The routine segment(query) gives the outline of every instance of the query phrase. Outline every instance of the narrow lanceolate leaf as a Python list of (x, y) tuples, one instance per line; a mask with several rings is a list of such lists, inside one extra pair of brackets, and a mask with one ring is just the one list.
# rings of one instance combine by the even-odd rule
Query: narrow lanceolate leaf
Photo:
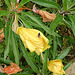
[(56, 37), (54, 35), (53, 44), (53, 59), (55, 59), (57, 52), (57, 44)]
[(67, 55), (70, 50), (72, 46), (67, 47), (64, 51), (63, 49), (63, 52), (55, 59), (61, 59), (61, 60)]
[[(5, 33), (5, 38), (8, 38), (5, 40), (7, 40), (6, 44), (7, 44), (6, 48), (4, 52), (4, 60), (5, 60), (9, 53), (10, 48), (8, 47), (10, 47), (10, 43), (11, 33), (11, 28), (12, 20), (6, 25), (10, 25), (6, 27), (6, 31), (5, 32), (9, 31), (7, 32), (9, 33)], [(7, 35), (7, 36), (6, 37), (6, 35)]]
[(13, 52), (15, 59), (15, 63), (19, 65), (19, 52), (16, 41), (13, 31), (12, 33), (12, 44)]
[[(10, 37), (8, 37), (8, 42), (7, 47), (4, 52), (4, 61), (9, 53), (9, 45)], [(10, 36), (10, 35), (9, 34), (9, 36)]]
[(21, 49), (27, 62), (33, 70), (34, 72), (39, 73), (39, 70), (38, 69), (29, 57), (25, 48), (23, 48), (25, 47), (21, 45)]
[(57, 43), (61, 48), (62, 45), (61, 38), (57, 37)]
[(55, 19), (54, 22), (53, 20), (50, 26), (51, 31), (55, 31), (54, 30), (63, 19), (63, 17), (62, 16), (58, 14)]
[(6, 59), (7, 60), (3, 60), (5, 59), (0, 57), (0, 61), (6, 63), (7, 64), (9, 64), (13, 61)]
[(71, 10), (73, 6), (74, 9), (75, 1), (75, 0), (71, 1), (73, 2), (69, 1), (71, 2), (68, 1), (69, 10), (70, 8)]
[(23, 14), (27, 16), (37, 23), (40, 27), (44, 29), (47, 33), (54, 36), (58, 36), (59, 38), (59, 35), (54, 32), (49, 29), (51, 28), (49, 28), (43, 24), (38, 20), (38, 18), (33, 15), (29, 13), (21, 12)]
[(73, 32), (74, 36), (75, 36), (75, 17), (71, 16), (70, 15), (70, 19), (72, 23), (72, 28), (71, 28)]
[(13, 75), (34, 75), (29, 73), (29, 72), (24, 72), (15, 74)]
[(71, 61), (70, 64), (69, 62), (66, 66), (65, 65), (63, 69), (66, 70), (67, 70), (72, 63)]
[(29, 25), (27, 21), (22, 17), (18, 15), (19, 19), (22, 21), (26, 28), (32, 28), (31, 25)]
[(17, 9), (17, 10), (22, 6), (31, 0), (21, 0), (21, 1)]
[(63, 6), (65, 12), (67, 10), (67, 6), (68, 0), (61, 0), (63, 1)]
[(6, 16), (10, 13), (9, 12), (4, 10), (0, 10), (0, 16)]
[(4, 0), (6, 5), (8, 6), (9, 9), (11, 6), (9, 2), (9, 0)]
[(42, 6), (54, 8), (57, 8), (59, 11), (61, 9), (59, 5), (59, 4), (56, 3), (56, 2), (44, 0), (30, 0), (33, 2)]
[(46, 50), (45, 53), (43, 63), (43, 68), (45, 72), (47, 69), (47, 65), (48, 59), (47, 61), (48, 57), (48, 52), (50, 51)]

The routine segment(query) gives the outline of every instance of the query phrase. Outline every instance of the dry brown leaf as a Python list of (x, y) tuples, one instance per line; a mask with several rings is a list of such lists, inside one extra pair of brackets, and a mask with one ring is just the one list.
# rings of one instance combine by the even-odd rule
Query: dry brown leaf
[(43, 22), (47, 22), (52, 21), (56, 18), (56, 14), (53, 13), (51, 14), (46, 11), (40, 10), (39, 9), (38, 14), (40, 14), (42, 16), (43, 20)]
[[(3, 27), (0, 32), (0, 42), (2, 42), (4, 37)], [(5, 26), (6, 28), (6, 25)]]
[(56, 18), (56, 14), (47, 12), (47, 11), (40, 10), (36, 9), (35, 4), (33, 7), (33, 12), (34, 12), (42, 16), (43, 20), (43, 22), (47, 22), (52, 21)]
[(10, 64), (12, 65), (4, 68), (3, 69), (4, 73), (8, 74), (8, 75), (17, 73), (18, 72), (23, 70), (16, 64), (11, 62)]
[(3, 73), (4, 73), (3, 68), (0, 63), (0, 72)]

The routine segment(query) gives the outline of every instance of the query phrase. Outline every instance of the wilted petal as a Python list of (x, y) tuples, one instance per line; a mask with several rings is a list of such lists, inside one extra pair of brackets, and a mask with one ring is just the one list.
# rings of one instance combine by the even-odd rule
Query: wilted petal
[[(25, 47), (29, 49), (31, 53), (32, 52), (34, 51), (39, 55), (41, 55), (39, 54), (48, 48), (50, 48), (49, 44), (48, 46), (49, 41), (39, 30), (33, 29), (28, 29), (23, 27), (19, 27), (17, 30), (17, 34), (19, 35), (23, 42)], [(40, 34), (38, 37), (39, 32)]]
[(3, 31), (3, 27), (0, 32), (1, 34)]
[(43, 20), (43, 22), (47, 22), (52, 21), (56, 18), (56, 14), (52, 13), (51, 14), (46, 11), (40, 10), (39, 9), (38, 14), (40, 14), (42, 16)]
[(49, 61), (48, 64), (48, 69), (54, 73), (55, 74), (65, 74), (65, 71), (63, 69), (63, 65), (61, 60), (60, 59), (56, 59), (56, 60)]
[(3, 67), (3, 71), (7, 74), (14, 74), (20, 71), (22, 71), (22, 69), (20, 69), (20, 68), (17, 64), (13, 63), (9, 63), (12, 65), (4, 68)]
[(33, 7), (33, 12), (34, 12), (42, 16), (43, 20), (43, 22), (47, 22), (52, 21), (56, 18), (56, 14), (47, 12), (47, 11), (40, 10), (36, 9), (35, 4)]
[[(16, 11), (18, 13), (22, 11), (22, 10), (25, 8), (21, 7)], [(17, 3), (15, 11), (18, 7), (19, 5), (19, 3)]]
[(33, 9), (33, 12), (38, 13), (38, 8), (37, 10), (34, 4), (32, 11)]
[[(0, 42), (2, 42), (4, 37), (3, 27), (0, 32)], [(5, 26), (6, 28), (6, 25)]]
[(17, 3), (19, 3), (19, 0), (17, 0)]
[(15, 15), (15, 19), (12, 25), (12, 32), (13, 30), (16, 34), (17, 32), (18, 24), (18, 20), (17, 15)]
[(4, 73), (3, 68), (0, 64), (0, 72), (3, 73)]

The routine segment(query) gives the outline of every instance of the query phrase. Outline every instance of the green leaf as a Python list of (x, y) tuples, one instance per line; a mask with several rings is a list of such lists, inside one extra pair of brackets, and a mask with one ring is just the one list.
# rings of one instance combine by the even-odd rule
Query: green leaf
[(43, 67), (44, 71), (47, 71), (47, 66), (48, 60), (47, 62), (48, 56), (48, 52), (50, 51), (46, 50), (45, 53), (43, 63)]
[(30, 28), (32, 28), (24, 18), (18, 15), (19, 19), (22, 21), (25, 26), (25, 27)]
[(9, 14), (10, 12), (4, 10), (0, 10), (0, 16), (4, 16), (5, 14), (5, 16)]
[(6, 63), (7, 64), (9, 64), (13, 61), (6, 59), (5, 61), (4, 58), (0, 57), (0, 61)]
[(4, 0), (6, 5), (8, 6), (9, 9), (11, 6), (9, 2), (9, 0)]
[(56, 9), (61, 10), (60, 6), (58, 5), (60, 4), (55, 3), (57, 2), (43, 0), (30, 0), (33, 2), (42, 6), (54, 8), (58, 8)]
[(36, 17), (30, 13), (21, 12), (21, 13), (26, 15), (32, 19), (34, 21), (42, 28), (49, 34), (54, 36), (58, 36), (59, 38), (59, 35), (54, 32), (49, 29), (51, 28), (49, 28), (40, 22), (37, 17)]
[(72, 62), (69, 63), (62, 69), (67, 70), (72, 63)]
[(8, 42), (7, 47), (4, 52), (4, 61), (6, 58), (9, 53), (9, 45), (10, 37), (7, 38), (9, 39)]
[(61, 48), (62, 45), (61, 38), (57, 37), (57, 43)]
[(10, 0), (10, 3), (11, 1), (13, 5), (15, 2), (15, 8), (17, 4), (17, 0)]
[(61, 59), (61, 60), (67, 55), (70, 50), (72, 46), (67, 47), (64, 51), (63, 49), (63, 52), (55, 59)]
[(30, 25), (31, 25), (35, 27), (37, 27), (41, 28), (37, 23), (29, 18), (26, 20)]
[(71, 14), (75, 14), (75, 11), (71, 11)]
[(67, 9), (67, 4), (68, 0), (61, 0), (63, 1), (63, 6), (65, 12)]
[(17, 9), (17, 10), (22, 6), (31, 0), (21, 0), (21, 1)]
[(15, 1), (15, 7), (17, 4), (17, 0), (13, 0)]
[(29, 57), (25, 48), (23, 47), (25, 46), (20, 45), (22, 46), (20, 46), (25, 58), (27, 62), (33, 70), (34, 72), (39, 73), (38, 69)]
[(72, 9), (72, 6), (74, 9), (75, 1), (75, 0), (68, 0), (67, 5), (68, 5), (68, 9)]
[[(9, 53), (10, 48), (9, 50), (10, 42), (10, 40), (11, 36), (10, 38), (11, 34), (11, 25), (13, 20), (12, 20), (6, 25), (9, 25), (8, 28), (6, 26), (7, 30), (6, 28), (6, 32), (9, 28), (8, 37), (5, 38), (8, 38), (7, 41), (6, 45), (7, 44), (6, 48), (4, 52), (4, 61)], [(7, 34), (6, 33), (6, 35), (7, 35)]]
[(54, 31), (54, 30), (63, 19), (63, 17), (62, 16), (58, 14), (55, 19), (54, 22), (53, 20), (50, 26), (50, 30), (53, 31)]
[(12, 38), (11, 36), (12, 40), (12, 44), (13, 52), (15, 59), (15, 63), (19, 65), (19, 51), (17, 46), (16, 39), (13, 32), (12, 33)]
[(71, 28), (73, 32), (74, 36), (75, 36), (75, 17), (71, 16), (70, 15), (70, 19), (72, 23), (72, 28)]
[(13, 75), (34, 75), (29, 73), (29, 72), (24, 72), (15, 74)]
[(23, 73), (11, 74), (14, 75), (34, 75), (29, 73), (30, 72), (21, 72)]
[(53, 59), (55, 59), (57, 52), (57, 44), (56, 37), (54, 35), (53, 44)]

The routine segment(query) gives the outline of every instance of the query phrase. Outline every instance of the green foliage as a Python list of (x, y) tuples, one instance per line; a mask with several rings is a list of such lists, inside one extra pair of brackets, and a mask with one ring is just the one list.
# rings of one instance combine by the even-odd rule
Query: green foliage
[(63, 20), (63, 17), (62, 16), (58, 14), (53, 22), (51, 23), (50, 27), (51, 31), (54, 31), (59, 23)]
[(33, 2), (46, 7), (57, 8), (59, 11), (60, 9), (59, 3), (58, 5), (56, 2), (43, 0), (37, 0), (39, 1), (35, 0), (30, 0)]
[(70, 50), (70, 48), (73, 46), (70, 46), (68, 47), (64, 50), (63, 51), (56, 59), (61, 59), (61, 60), (67, 55)]
[(74, 36), (75, 36), (75, 17), (71, 16), (70, 15), (70, 19), (72, 23), (72, 28), (71, 28), (73, 32)]
[(17, 9), (18, 11), (19, 8), (31, 0), (22, 0), (19, 5)]
[(34, 64), (27, 54), (27, 53), (24, 47), (21, 45), (21, 49), (23, 52), (25, 58), (28, 64), (30, 65), (34, 72), (39, 73), (38, 69)]
[[(13, 75), (46, 75), (52, 75), (48, 69), (47, 67), (48, 65), (48, 61), (51, 60), (60, 59), (65, 61), (63, 63), (68, 61), (64, 60), (67, 58), (65, 58), (68, 54), (70, 50), (70, 53), (73, 53), (73, 50), (75, 50), (75, 17), (75, 0), (62, 0), (62, 2), (59, 1), (61, 0), (21, 0), (19, 3), (18, 9), (17, 7), (16, 9), (17, 1), (15, 0), (5, 0), (1, 2), (4, 3), (2, 2), (6, 3), (2, 6), (1, 4), (0, 15), (0, 31), (3, 27), (3, 31), (0, 35), (3, 33), (4, 33), (4, 37), (3, 40), (5, 40), (1, 42), (1, 37), (0, 40), (0, 64), (5, 63), (7, 65), (8, 65), (12, 62), (18, 64), (23, 70), (23, 72), (14, 74)], [(43, 52), (39, 56), (34, 52), (29, 52), (29, 50), (25, 48), (20, 38), (17, 34), (12, 31), (12, 25), (14, 21), (15, 12), (17, 14), (18, 20), (18, 24), (19, 26), (23, 26), (29, 29), (36, 29), (41, 31), (49, 40), (49, 44), (51, 47)], [(42, 17), (38, 14), (34, 13), (32, 10), (30, 11), (25, 8), (34, 8), (31, 5), (34, 5), (36, 3), (37, 10), (44, 10), (48, 12), (54, 13), (56, 14), (56, 18), (52, 21), (48, 22), (42, 22)], [(64, 70), (68, 69), (68, 67), (73, 63), (71, 62), (69, 63), (66, 64), (68, 65), (64, 65)], [(17, 10), (23, 6), (25, 7), (24, 10), (20, 11)], [(0, 75), (7, 75), (4, 73), (0, 73)], [(11, 1), (13, 5), (13, 9), (12, 9), (11, 5)], [(9, 9), (11, 8), (12, 10)], [(30, 5), (28, 5), (29, 3)], [(6, 24), (6, 28), (5, 26)]]
[(72, 62), (68, 63), (64, 68), (64, 70), (67, 70), (72, 63)]
[(5, 16), (9, 14), (9, 12), (4, 10), (5, 11), (1, 10), (0, 11), (0, 16)]

